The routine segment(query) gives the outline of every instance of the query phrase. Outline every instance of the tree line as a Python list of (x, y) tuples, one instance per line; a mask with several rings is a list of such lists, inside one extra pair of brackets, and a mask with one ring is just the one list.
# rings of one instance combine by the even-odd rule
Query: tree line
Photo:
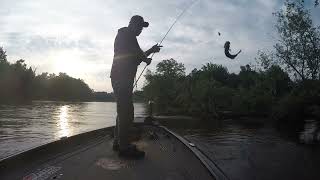
[(230, 73), (226, 67), (216, 64), (208, 63), (186, 75), (184, 65), (173, 59), (164, 60), (158, 63), (154, 72), (148, 70), (145, 76), (146, 83), (143, 89), (146, 99), (152, 99), (155, 103), (155, 107), (158, 113), (169, 114), (175, 114), (180, 113), (203, 117), (216, 117), (227, 112), (231, 112), (237, 115), (246, 115), (269, 116), (282, 121), (298, 121), (310, 117), (320, 119), (320, 28), (313, 24), (309, 9), (305, 8), (304, 1), (285, 1), (285, 7), (273, 14), (277, 21), (275, 28), (278, 33), (278, 39), (273, 49), (266, 52), (259, 51), (256, 60), (257, 64), (241, 66), (238, 74)]
[(52, 100), (75, 101), (87, 101), (99, 98), (98, 94), (93, 91), (83, 80), (74, 78), (69, 76), (65, 73), (54, 74), (50, 74), (46, 72), (36, 76), (35, 69), (28, 67), (23, 59), (21, 59), (13, 63), (8, 62), (6, 52), (1, 46), (0, 48), (0, 103), (14, 103), (27, 102), (33, 100)]

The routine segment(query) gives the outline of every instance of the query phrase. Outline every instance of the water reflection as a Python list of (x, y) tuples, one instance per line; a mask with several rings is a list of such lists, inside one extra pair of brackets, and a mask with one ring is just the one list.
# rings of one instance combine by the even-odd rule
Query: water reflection
[(57, 133), (58, 137), (59, 138), (63, 137), (68, 136), (73, 133), (72, 132), (71, 129), (69, 125), (69, 120), (70, 120), (68, 112), (69, 108), (68, 104), (63, 106), (61, 106), (59, 110), (60, 110), (60, 112), (58, 118), (58, 124), (57, 122), (58, 129)]
[[(166, 125), (167, 126), (193, 143), (211, 159), (215, 162), (215, 164), (231, 179), (258, 180), (281, 179), (299, 180), (302, 179), (319, 179), (319, 166), (320, 158), (319, 154), (320, 146), (317, 146), (315, 139), (319, 137), (320, 128), (319, 122), (312, 120), (305, 122), (305, 126), (295, 133), (295, 139), (288, 138), (281, 133), (270, 123), (262, 121), (258, 124), (258, 119), (246, 120), (237, 119), (233, 120), (223, 120), (220, 126), (214, 129), (212, 122), (208, 123), (199, 121), (199, 125), (185, 126), (191, 123), (185, 121), (180, 121), (180, 128), (173, 122), (173, 129), (169, 120)], [(300, 144), (301, 140), (314, 142), (315, 146), (309, 146), (304, 144)], [(300, 133), (302, 139), (297, 139), (297, 133)], [(305, 139), (310, 135), (312, 139)]]
[(319, 143), (320, 139), (320, 126), (318, 121), (314, 120), (305, 120), (304, 128), (302, 132), (300, 132), (299, 139), (301, 143), (310, 144), (312, 144)]
[[(116, 104), (111, 102), (64, 102), (42, 101), (33, 101), (32, 104), (14, 105), (0, 105), (0, 160), (8, 156), (57, 140), (64, 136), (71, 136), (82, 133), (105, 127), (113, 126), (115, 124), (116, 110)], [(140, 103), (135, 103), (135, 116), (140, 116), (144, 114), (144, 105)]]

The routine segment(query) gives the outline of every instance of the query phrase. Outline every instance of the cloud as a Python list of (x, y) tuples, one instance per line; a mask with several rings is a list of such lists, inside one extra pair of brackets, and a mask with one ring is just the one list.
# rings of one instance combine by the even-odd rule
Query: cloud
[[(131, 16), (137, 14), (142, 15), (150, 24), (138, 38), (142, 49), (146, 50), (156, 43), (160, 41), (176, 18), (184, 8), (188, 7), (193, 0), (160, 1), (156, 0), (141, 0), (137, 1), (127, 0), (120, 1), (112, 0), (53, 0), (26, 0), (20, 1), (2, 0), (0, 12), (0, 46), (4, 46), (11, 61), (22, 58), (30, 65), (37, 68), (39, 72), (47, 71), (57, 73), (60, 69), (72, 76), (84, 79), (90, 87), (98, 91), (106, 90), (112, 91), (111, 84), (108, 78), (112, 62), (113, 52), (113, 42), (118, 29), (127, 25)], [(271, 13), (279, 9), (284, 2), (273, 0), (269, 1), (261, 0), (254, 1), (244, 0), (198, 0), (180, 19), (163, 42), (164, 47), (159, 54), (155, 55), (149, 68), (154, 70), (156, 65), (160, 60), (173, 58), (185, 64), (188, 73), (194, 68), (199, 68), (207, 62), (219, 63), (227, 67), (232, 72), (238, 72), (240, 66), (254, 61), (258, 49), (271, 48), (274, 41), (272, 37), (274, 33), (274, 18)], [(231, 41), (231, 47), (234, 52), (242, 48), (242, 52), (235, 61), (227, 60), (222, 50), (225, 40)], [(143, 76), (139, 84), (139, 88), (143, 85)], [(137, 74), (143, 69), (143, 63)], [(315, 18), (315, 22), (319, 22), (319, 18)], [(319, 11), (311, 12), (317, 15)], [(218, 36), (217, 32), (221, 32), (221, 36)]]

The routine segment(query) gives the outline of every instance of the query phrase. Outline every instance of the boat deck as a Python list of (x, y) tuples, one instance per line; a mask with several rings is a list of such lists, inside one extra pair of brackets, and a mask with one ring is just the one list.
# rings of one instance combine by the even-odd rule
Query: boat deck
[(140, 180), (144, 179), (149, 180), (183, 180), (198, 180), (215, 179), (210, 172), (192, 151), (182, 142), (171, 133), (157, 126), (144, 126), (140, 129), (144, 129), (140, 134), (140, 139), (134, 143), (139, 147), (146, 152), (145, 158), (139, 160), (119, 158), (116, 152), (112, 151), (112, 128), (107, 128), (69, 138), (49, 144), (21, 154), (10, 159), (10, 158), (0, 163), (0, 176), (2, 180), (9, 179), (11, 180), (16, 179), (31, 180), (35, 179), (39, 180), (50, 179), (73, 180), (98, 180), (102, 179), (127, 180)]

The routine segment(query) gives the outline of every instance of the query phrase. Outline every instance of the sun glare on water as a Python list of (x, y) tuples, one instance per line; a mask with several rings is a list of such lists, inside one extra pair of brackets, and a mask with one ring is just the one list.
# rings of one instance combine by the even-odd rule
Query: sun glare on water
[(58, 138), (59, 138), (71, 135), (71, 128), (69, 126), (69, 122), (68, 107), (69, 106), (65, 105), (61, 107), (60, 108), (60, 112), (58, 117), (59, 117), (57, 125), (58, 127)]

